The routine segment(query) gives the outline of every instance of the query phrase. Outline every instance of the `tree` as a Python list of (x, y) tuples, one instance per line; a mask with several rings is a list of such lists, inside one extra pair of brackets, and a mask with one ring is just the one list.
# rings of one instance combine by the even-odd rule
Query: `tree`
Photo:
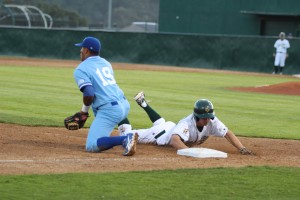
[(7, 4), (7, 5), (11, 4), (22, 5), (28, 5), (35, 6), (41, 10), (46, 14), (50, 15), (52, 17), (53, 23), (52, 27), (77, 27), (84, 26), (86, 27), (88, 23), (87, 22), (88, 20), (77, 12), (64, 9), (58, 5), (54, 4), (50, 4), (46, 2), (48, 1), (36, 0), (3, 0), (3, 4)]
[[(85, 27), (93, 25), (97, 28), (106, 28), (108, 24), (108, 4), (109, 0), (90, 0), (86, 1), (78, 0), (2, 0), (7, 4), (11, 4), (32, 5), (36, 6), (46, 13), (50, 15), (53, 19), (53, 27), (80, 27), (85, 26)], [(137, 21), (156, 22), (158, 21), (159, 4), (159, 0), (112, 0), (112, 10), (111, 23), (117, 26), (116, 28), (122, 28), (129, 25), (133, 22)]]

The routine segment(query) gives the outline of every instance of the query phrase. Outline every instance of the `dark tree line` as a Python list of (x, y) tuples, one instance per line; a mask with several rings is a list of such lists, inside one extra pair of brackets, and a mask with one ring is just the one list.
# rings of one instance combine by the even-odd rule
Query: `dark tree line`
[(45, 13), (49, 14), (53, 19), (53, 27), (83, 27), (106, 28), (108, 25), (109, 14), (108, 10), (110, 1), (112, 2), (111, 25), (117, 29), (130, 25), (134, 21), (158, 22), (159, 0), (85, 0), (87, 1), (79, 0), (2, 0), (4, 4), (32, 5), (37, 7)]

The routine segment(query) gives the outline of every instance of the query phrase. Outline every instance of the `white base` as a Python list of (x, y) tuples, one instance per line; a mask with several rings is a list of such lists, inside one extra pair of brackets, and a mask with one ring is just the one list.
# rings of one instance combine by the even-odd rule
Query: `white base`
[(177, 154), (179, 155), (188, 156), (199, 158), (227, 158), (227, 153), (220, 151), (212, 149), (206, 148), (187, 148), (189, 149), (185, 149), (177, 150)]
[(292, 76), (299, 78), (300, 78), (300, 74), (295, 74)]

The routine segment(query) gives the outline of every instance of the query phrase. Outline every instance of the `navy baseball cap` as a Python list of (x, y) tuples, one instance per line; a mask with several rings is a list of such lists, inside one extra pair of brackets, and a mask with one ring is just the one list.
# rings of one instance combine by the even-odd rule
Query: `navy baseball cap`
[(101, 48), (101, 44), (99, 40), (97, 38), (91, 37), (85, 37), (87, 38), (83, 38), (85, 39), (80, 43), (75, 44), (75, 46), (84, 47), (94, 52), (99, 52)]

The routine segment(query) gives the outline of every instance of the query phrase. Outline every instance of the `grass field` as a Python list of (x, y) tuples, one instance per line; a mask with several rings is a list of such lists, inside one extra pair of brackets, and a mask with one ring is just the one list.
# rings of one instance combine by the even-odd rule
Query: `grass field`
[[(116, 79), (124, 91), (131, 104), (131, 109), (129, 117), (134, 127), (139, 128), (150, 126), (150, 122), (143, 111), (137, 106), (132, 97), (138, 92), (142, 90), (146, 93), (146, 97), (151, 100), (151, 105), (163, 116), (167, 119), (176, 122), (192, 112), (194, 102), (200, 98), (209, 98), (214, 104), (217, 116), (238, 135), (245, 136), (296, 139), (300, 139), (299, 131), (300, 111), (300, 96), (277, 95), (241, 92), (226, 90), (227, 87), (253, 86), (295, 81), (300, 81), (294, 78), (273, 76), (258, 76), (216, 73), (195, 73), (116, 70)], [(73, 79), (73, 68), (65, 68), (11, 67), (0, 66), (1, 80), (1, 110), (0, 123), (13, 123), (38, 126), (63, 126), (62, 119), (80, 109), (82, 102), (82, 95), (79, 91)], [(87, 127), (89, 124), (93, 120), (88, 120)]]
[(271, 200), (298, 199), (300, 188), (299, 182), (300, 178), (300, 168), (247, 167), (234, 169), (230, 168), (200, 169), (190, 169), (170, 171), (134, 172), (122, 173), (88, 174), (41, 175), (11, 176), (0, 176), (0, 186), (1, 199), (26, 199), (30, 200), (35, 199), (78, 199), (82, 200), (95, 199), (118, 199), (127, 200), (138, 199), (142, 200), (155, 199), (171, 199), (175, 200), (190, 199), (225, 200), (240, 199)]
[[(265, 199), (297, 199), (300, 195), (300, 168), (274, 167), (245, 167), (240, 168), (185, 169), (170, 171), (161, 171), (91, 174), (64, 174), (52, 175), (0, 176), (0, 193), (1, 199)], [(176, 122), (192, 112), (194, 102), (199, 98), (209, 98), (214, 104), (217, 116), (239, 136), (300, 139), (299, 129), (300, 113), (300, 97), (296, 96), (261, 94), (241, 92), (226, 90), (227, 87), (253, 86), (295, 81), (300, 81), (291, 77), (243, 75), (238, 74), (167, 72), (128, 70), (115, 70), (116, 79), (131, 103), (130, 119), (134, 127), (139, 128), (151, 125), (149, 121), (142, 110), (136, 105), (132, 98), (136, 93), (142, 90), (146, 93), (146, 97), (151, 100), (151, 104), (163, 117)], [(0, 66), (0, 74), (1, 86), (0, 95), (1, 101), (0, 108), (1, 112), (0, 123), (13, 123), (34, 126), (63, 126), (62, 121), (65, 117), (79, 110), (82, 104), (82, 97), (73, 79), (73, 68), (24, 67)], [(87, 122), (88, 127), (92, 119)]]

